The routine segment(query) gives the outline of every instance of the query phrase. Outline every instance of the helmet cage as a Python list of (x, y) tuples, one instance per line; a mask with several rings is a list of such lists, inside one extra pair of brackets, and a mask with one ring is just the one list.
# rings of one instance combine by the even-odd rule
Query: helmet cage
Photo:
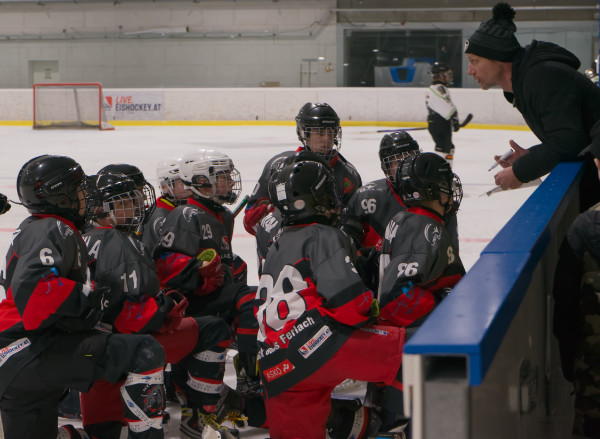
[(144, 204), (144, 194), (137, 186), (135, 182), (127, 176), (122, 174), (104, 174), (97, 177), (96, 205), (99, 207), (96, 210), (95, 218), (109, 218), (113, 227), (126, 233), (134, 233), (144, 221), (146, 212)]
[(421, 150), (416, 150), (405, 152), (401, 152), (383, 157), (381, 160), (381, 167), (388, 180), (393, 184), (395, 184), (396, 175), (395, 171), (400, 163), (406, 158), (412, 156), (419, 154)]
[[(185, 186), (191, 190), (197, 196), (210, 199), (220, 204), (232, 204), (236, 202), (240, 195), (242, 190), (241, 177), (239, 171), (235, 168), (231, 159), (225, 155), (211, 151), (205, 151), (200, 153), (203, 157), (191, 158), (185, 160), (180, 169), (180, 176)], [(231, 188), (228, 187), (226, 193), (218, 193), (217, 181), (224, 178), (230, 180), (234, 183)], [(207, 154), (208, 152), (209, 157), (204, 158)]]
[[(300, 110), (296, 118), (296, 131), (299, 139), (306, 148), (329, 159), (333, 158), (337, 152), (341, 149), (342, 131), (339, 118), (331, 106), (325, 103), (313, 104), (309, 102), (304, 105)], [(310, 135), (330, 136), (332, 144), (324, 148), (309, 144)]]

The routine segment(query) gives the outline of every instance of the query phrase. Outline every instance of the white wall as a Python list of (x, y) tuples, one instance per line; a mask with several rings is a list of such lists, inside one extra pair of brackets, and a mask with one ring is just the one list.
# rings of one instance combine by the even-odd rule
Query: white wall
[[(196, 3), (189, 1), (180, 1), (112, 4), (98, 3), (47, 4), (39, 7), (33, 2), (0, 6), (0, 87), (10, 88), (30, 87), (28, 67), (30, 61), (58, 60), (60, 82), (101, 82), (106, 87), (258, 87), (261, 82), (274, 81), (285, 87), (300, 86), (300, 68), (307, 72), (308, 64), (302, 59), (324, 57), (324, 62), (312, 65), (311, 86), (336, 86), (335, 72), (326, 72), (324, 67), (330, 62), (336, 66), (336, 31), (335, 14), (331, 12), (336, 0), (310, 0), (277, 2), (255, 1), (235, 2), (203, 1)], [(304, 85), (309, 81), (305, 72)], [(188, 32), (178, 33), (187, 28)]]
[[(300, 107), (307, 102), (327, 102), (336, 110), (342, 121), (355, 121), (422, 122), (426, 121), (425, 88), (334, 88), (204, 88), (182, 89), (105, 89), (105, 94), (128, 94), (148, 91), (162, 93), (164, 121), (293, 121)], [(520, 113), (507, 102), (499, 89), (485, 91), (477, 89), (451, 89), (451, 96), (458, 109), (461, 120), (470, 112), (474, 115), (473, 124), (492, 124), (525, 125)], [(0, 89), (0, 121), (21, 121), (32, 120), (33, 97), (31, 89)]]

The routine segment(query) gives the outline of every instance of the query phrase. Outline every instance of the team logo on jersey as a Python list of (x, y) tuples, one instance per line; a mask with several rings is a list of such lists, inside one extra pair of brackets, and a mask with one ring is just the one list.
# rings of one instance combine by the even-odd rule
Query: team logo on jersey
[(161, 233), (162, 227), (166, 219), (166, 217), (160, 217), (155, 220), (153, 224), (153, 228), (156, 235), (160, 235)]
[(299, 353), (305, 358), (307, 358), (315, 352), (332, 334), (332, 333), (329, 327), (325, 325), (310, 339), (303, 345), (298, 349)]
[(287, 359), (273, 367), (268, 369), (264, 371), (264, 375), (267, 381), (270, 382), (274, 380), (282, 377), (290, 372), (295, 369), (294, 365)]
[(354, 189), (355, 185), (354, 184), (351, 180), (346, 177), (344, 177), (343, 184), (344, 190), (343, 188), (343, 193), (346, 194), (350, 192)]
[(63, 238), (66, 238), (74, 234), (74, 233), (73, 229), (65, 224), (61, 221), (57, 221), (58, 230)]
[(427, 224), (424, 230), (424, 235), (427, 240), (432, 246), (436, 244), (441, 238), (441, 227), (438, 225), (431, 224)]
[(394, 237), (396, 234), (398, 228), (398, 224), (395, 221), (391, 220), (386, 227), (385, 234), (385, 239), (390, 242)]
[(145, 249), (142, 243), (142, 242), (137, 239), (133, 238), (133, 237), (128, 235), (127, 237), (131, 243), (141, 256), (145, 254)]
[(198, 211), (196, 208), (192, 207), (185, 207), (182, 213), (183, 216), (186, 221), (191, 222), (193, 216), (198, 215)]

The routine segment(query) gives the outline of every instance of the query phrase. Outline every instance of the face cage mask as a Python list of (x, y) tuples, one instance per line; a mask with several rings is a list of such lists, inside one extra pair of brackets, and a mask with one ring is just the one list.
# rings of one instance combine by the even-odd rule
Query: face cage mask
[[(396, 173), (397, 167), (402, 160), (407, 157), (411, 156), (415, 156), (421, 152), (420, 150), (415, 150), (391, 155), (383, 158), (381, 162), (381, 167), (387, 179), (391, 182), (394, 187), (396, 178)], [(393, 168), (394, 163), (397, 166)]]
[[(144, 219), (144, 196), (141, 191), (136, 190), (113, 196), (103, 202), (102, 209), (106, 217), (110, 218), (115, 228), (126, 233), (135, 232)], [(130, 201), (130, 207), (125, 207), (126, 201)], [(121, 221), (119, 224), (119, 218)]]
[(156, 199), (155, 192), (153, 187), (149, 182), (145, 182), (142, 189), (143, 197), (144, 212), (143, 216), (142, 221), (146, 221), (149, 220), (156, 207)]
[[(204, 177), (202, 176), (194, 176), (192, 179), (191, 191), (198, 196), (210, 199), (220, 204), (231, 204), (235, 203), (241, 194), (242, 188), (241, 177), (239, 172), (235, 167), (230, 171), (219, 171), (215, 174), (209, 177), (210, 181), (205, 183), (198, 183), (195, 181), (197, 177)], [(217, 194), (217, 178), (222, 174), (230, 174), (225, 176), (225, 178), (233, 182), (233, 187), (225, 194)], [(206, 189), (207, 188), (211, 189), (211, 193), (207, 194), (199, 189)]]
[(451, 206), (449, 201), (445, 204), (441, 205), (444, 207), (444, 219), (449, 218), (457, 214), (463, 196), (463, 192), (461, 182), (459, 178), (456, 174), (453, 174), (453, 178), (451, 184), (451, 197), (453, 202)]
[[(305, 126), (301, 131), (301, 140), (308, 150), (320, 155), (329, 160), (334, 157), (341, 148), (342, 130), (340, 126), (332, 127), (309, 127)], [(312, 134), (316, 134), (321, 138), (327, 136), (331, 137), (331, 149), (325, 148), (320, 145), (314, 146), (310, 144), (310, 138)]]

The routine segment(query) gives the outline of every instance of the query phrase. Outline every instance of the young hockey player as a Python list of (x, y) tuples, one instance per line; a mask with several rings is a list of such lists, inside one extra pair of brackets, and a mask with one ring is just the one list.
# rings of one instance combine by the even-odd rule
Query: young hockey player
[[(153, 259), (139, 240), (134, 238), (135, 231), (143, 221), (144, 209), (144, 198), (134, 181), (122, 174), (100, 174), (96, 181), (97, 195), (102, 207), (96, 212), (94, 228), (86, 232), (84, 236), (88, 251), (91, 278), (96, 285), (110, 287), (113, 294), (112, 304), (105, 311), (102, 322), (112, 327), (117, 333), (151, 333), (162, 345), (166, 355), (166, 361), (172, 364), (173, 380), (187, 402), (187, 407), (204, 407), (207, 412), (215, 404), (213, 392), (203, 389), (215, 380), (222, 380), (222, 371), (214, 366), (213, 360), (224, 358), (226, 347), (230, 344), (231, 332), (229, 326), (224, 320), (217, 317), (182, 318), (187, 300), (178, 294), (162, 293), (159, 289), (159, 281)], [(97, 382), (88, 394), (82, 394), (83, 423), (87, 432), (98, 438), (120, 437), (122, 411), (112, 402), (119, 397), (118, 387), (106, 382)], [(231, 437), (233, 433), (218, 425), (223, 419), (220, 413), (213, 417), (199, 418), (197, 424), (192, 423), (192, 417), (184, 418), (180, 425), (183, 437), (201, 437), (205, 427), (219, 431), (223, 437)]]
[[(296, 130), (298, 137), (302, 144), (295, 152), (307, 150), (323, 157), (334, 171), (338, 185), (342, 190), (342, 197), (344, 204), (350, 197), (362, 184), (360, 176), (356, 170), (339, 152), (341, 148), (342, 129), (340, 125), (340, 119), (331, 106), (325, 103), (318, 103), (314, 104), (309, 102), (302, 106), (296, 118)], [(286, 157), (293, 155), (294, 151), (286, 151), (275, 156), (267, 162), (250, 198), (246, 207), (244, 219), (244, 228), (254, 236), (259, 222), (272, 208), (268, 192), (268, 181), (273, 172)]]
[(181, 162), (181, 158), (174, 159), (165, 159), (158, 162), (156, 170), (157, 179), (161, 195), (156, 201), (156, 208), (149, 218), (144, 219), (147, 224), (142, 240), (147, 250), (151, 254), (161, 232), (161, 227), (167, 215), (176, 207), (187, 202), (188, 197), (191, 195), (191, 191), (185, 187), (179, 175), (179, 170)]
[[(340, 230), (331, 226), (340, 212), (342, 199), (334, 173), (323, 163), (307, 160), (288, 165), (274, 174), (269, 183), (269, 194), (275, 207), (283, 217), (284, 227), (270, 248), (265, 261), (257, 295), (262, 304), (257, 313), (260, 329), (258, 339), (260, 348), (258, 358), (261, 380), (265, 389), (270, 438), (325, 438), (327, 420), (331, 410), (331, 393), (336, 386), (348, 378), (364, 381), (379, 381), (390, 384), (395, 381), (401, 361), (404, 332), (403, 328), (368, 326), (377, 316), (377, 305), (372, 291), (363, 284), (352, 262), (353, 255), (347, 238)], [(334, 414), (329, 423), (337, 426), (335, 437), (364, 437), (377, 431), (378, 419), (375, 412), (359, 406), (353, 409), (350, 417)]]
[[(260, 386), (256, 365), (256, 335), (258, 328), (255, 316), (255, 291), (243, 283), (235, 282), (236, 273), (232, 272), (233, 257), (231, 242), (234, 224), (233, 213), (222, 204), (234, 204), (241, 193), (241, 182), (239, 173), (228, 156), (214, 150), (200, 150), (183, 155), (180, 167), (180, 178), (192, 193), (187, 204), (179, 206), (168, 215), (162, 227), (162, 233), (154, 250), (154, 260), (158, 271), (161, 287), (176, 290), (187, 297), (189, 304), (186, 314), (191, 316), (218, 315), (235, 327), (235, 338), (239, 356), (236, 362), (238, 377), (238, 390), (251, 397), (256, 396)], [(265, 422), (248, 413), (250, 425), (260, 426)], [(194, 410), (194, 416), (207, 416), (207, 410)], [(215, 384), (215, 398), (219, 397)], [(262, 401), (252, 401), (261, 406)]]
[(431, 68), (432, 83), (429, 88), (426, 94), (426, 106), (428, 110), (428, 130), (432, 137), (435, 143), (435, 151), (441, 152), (445, 157), (449, 161), (453, 160), (454, 150), (454, 146), (452, 142), (452, 131), (458, 131), (460, 127), (457, 110), (450, 97), (448, 86), (452, 84), (453, 80), (453, 72), (447, 65), (436, 61)]
[[(18, 173), (17, 190), (20, 201), (31, 214), (16, 230), (6, 258), (6, 297), (0, 304), (0, 401), (4, 438), (35, 438), (44, 439), (57, 437), (57, 406), (67, 387), (85, 392), (98, 380), (103, 379), (113, 383), (126, 379), (121, 388), (124, 412), (129, 428), (129, 438), (163, 438), (162, 423), (164, 404), (163, 379), (164, 353), (159, 343), (148, 335), (115, 334), (94, 329), (113, 298), (110, 287), (94, 287), (87, 277), (87, 252), (79, 231), (85, 226), (93, 206), (89, 204), (86, 176), (78, 163), (69, 157), (45, 155), (29, 160)], [(60, 437), (85, 438), (71, 426), (60, 427)]]
[[(443, 223), (456, 214), (462, 198), (462, 188), (458, 176), (453, 173), (448, 162), (434, 153), (424, 153), (406, 158), (397, 167), (394, 189), (401, 197), (407, 209), (396, 214), (387, 225), (380, 260), (380, 323), (407, 328), (407, 339), (462, 277), (465, 271), (455, 246)], [(384, 408), (384, 426), (394, 421), (388, 412), (397, 413), (402, 407), (402, 396), (398, 388), (387, 387), (380, 399)]]
[[(151, 218), (152, 214), (156, 207), (156, 200), (154, 187), (148, 182), (140, 169), (134, 165), (126, 164), (109, 164), (98, 171), (98, 175), (107, 174), (123, 174), (127, 176), (135, 182), (137, 187), (144, 194), (144, 218), (145, 222)], [(137, 239), (142, 239), (144, 230), (144, 224), (140, 224), (136, 233)]]
[(378, 250), (381, 250), (385, 228), (390, 219), (400, 210), (405, 210), (405, 206), (399, 195), (393, 191), (396, 169), (399, 163), (406, 157), (420, 153), (419, 144), (407, 132), (401, 131), (384, 135), (380, 141), (379, 156), (381, 167), (385, 177), (367, 184), (358, 189), (352, 196), (348, 202), (345, 210), (347, 214), (344, 218), (343, 231), (351, 236), (357, 248), (374, 247)]

